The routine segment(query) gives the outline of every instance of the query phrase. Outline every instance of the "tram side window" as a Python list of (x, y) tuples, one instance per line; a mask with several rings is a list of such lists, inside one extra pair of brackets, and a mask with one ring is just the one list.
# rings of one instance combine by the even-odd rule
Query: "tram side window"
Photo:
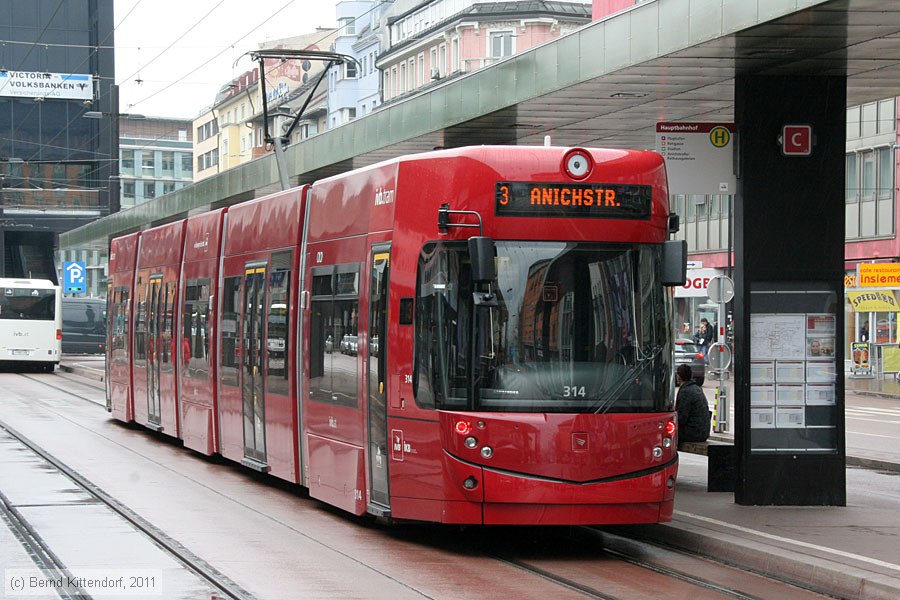
[(330, 370), (331, 354), (336, 348), (331, 327), (332, 297), (332, 273), (330, 269), (324, 274), (315, 274), (318, 269), (314, 269), (313, 275), (311, 313), (309, 337), (310, 341), (309, 356), (310, 388), (312, 400), (327, 401), (331, 398), (330, 380), (326, 382), (324, 378), (327, 362)]
[(241, 276), (225, 278), (223, 283), (222, 312), (222, 327), (221, 372), (220, 376), (223, 385), (238, 387), (238, 372), (240, 365), (240, 346), (238, 338), (239, 309), (241, 302)]
[(139, 293), (135, 310), (136, 314), (135, 335), (135, 357), (136, 366), (143, 367), (143, 362), (147, 357), (146, 349), (147, 335), (146, 310), (148, 290), (143, 285), (143, 283), (139, 277), (136, 285), (136, 289)]
[(310, 396), (313, 401), (328, 402), (354, 408), (358, 407), (356, 358), (358, 349), (359, 285), (359, 263), (354, 264), (315, 268), (313, 272), (312, 308), (310, 326)]
[(172, 370), (172, 364), (176, 355), (175, 349), (175, 345), (176, 338), (174, 330), (174, 297), (175, 283), (165, 283), (162, 289), (161, 305), (160, 309), (162, 313), (162, 322), (159, 341), (161, 348), (161, 363), (164, 371), (168, 372)]
[(417, 405), (424, 408), (464, 405), (467, 385), (467, 359), (470, 346), (464, 337), (472, 318), (465, 298), (470, 298), (472, 294), (470, 268), (466, 256), (460, 251), (450, 251), (442, 244), (426, 244), (419, 258), (415, 323), (417, 346), (414, 375), (414, 394)]
[(127, 363), (128, 359), (128, 347), (127, 343), (129, 332), (129, 324), (128, 303), (129, 289), (124, 286), (116, 287), (113, 293), (112, 313), (110, 316), (112, 327), (111, 351), (113, 360), (119, 363)]
[(209, 381), (210, 362), (208, 350), (209, 330), (209, 311), (210, 279), (196, 279), (187, 281), (185, 292), (185, 298), (182, 339), (183, 347), (183, 367), (185, 376), (200, 381)]
[(272, 255), (269, 277), (267, 328), (267, 388), (269, 392), (287, 396), (289, 391), (291, 343), (289, 311), (290, 305), (290, 278), (291, 252), (285, 252)]

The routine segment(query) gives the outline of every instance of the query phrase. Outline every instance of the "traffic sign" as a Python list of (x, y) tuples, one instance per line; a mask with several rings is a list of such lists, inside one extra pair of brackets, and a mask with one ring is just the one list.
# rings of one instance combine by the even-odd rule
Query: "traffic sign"
[(729, 302), (733, 299), (735, 290), (733, 280), (726, 276), (715, 276), (709, 280), (707, 287), (707, 293), (710, 300), (717, 304), (724, 304)]
[(707, 353), (707, 358), (710, 368), (717, 371), (725, 371), (730, 367), (733, 355), (730, 347), (724, 343), (716, 342), (709, 347)]
[(64, 293), (83, 294), (86, 292), (86, 263), (83, 261), (66, 261), (64, 264), (63, 275), (64, 273)]

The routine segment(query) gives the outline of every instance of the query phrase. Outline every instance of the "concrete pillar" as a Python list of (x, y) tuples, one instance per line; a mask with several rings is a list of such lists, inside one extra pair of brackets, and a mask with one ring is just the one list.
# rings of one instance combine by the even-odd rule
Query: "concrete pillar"
[(846, 81), (844, 77), (739, 75), (735, 87), (735, 117), (738, 133), (738, 188), (735, 205), (735, 359), (735, 430), (737, 470), (735, 502), (747, 505), (846, 505), (844, 417), (843, 256), (845, 229), (844, 184), (846, 123)]

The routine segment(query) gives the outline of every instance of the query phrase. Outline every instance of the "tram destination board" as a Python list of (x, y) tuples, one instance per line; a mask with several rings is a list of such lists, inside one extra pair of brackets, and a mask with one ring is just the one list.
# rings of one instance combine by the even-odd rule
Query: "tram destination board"
[(646, 185), (605, 184), (600, 183), (580, 184), (529, 182), (497, 182), (495, 194), (495, 215), (500, 216), (555, 218), (595, 218), (650, 219), (653, 187)]

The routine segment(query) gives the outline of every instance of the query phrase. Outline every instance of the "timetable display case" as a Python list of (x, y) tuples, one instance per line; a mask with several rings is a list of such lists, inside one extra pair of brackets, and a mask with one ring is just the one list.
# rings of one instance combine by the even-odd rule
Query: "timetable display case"
[(835, 385), (839, 360), (836, 339), (836, 314), (832, 311), (837, 305), (836, 294), (830, 291), (776, 289), (752, 293), (754, 309), (750, 320), (750, 450), (755, 453), (802, 452), (837, 452)]

